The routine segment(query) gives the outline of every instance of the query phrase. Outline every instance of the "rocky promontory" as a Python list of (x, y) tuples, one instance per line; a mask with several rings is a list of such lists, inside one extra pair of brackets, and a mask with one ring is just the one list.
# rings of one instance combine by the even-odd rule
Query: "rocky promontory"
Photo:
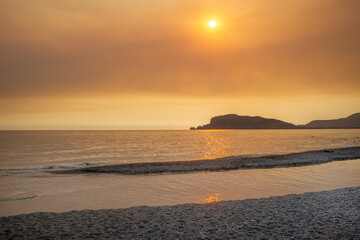
[(190, 130), (215, 129), (360, 129), (360, 113), (356, 113), (344, 118), (329, 120), (315, 120), (305, 125), (297, 125), (276, 119), (265, 118), (258, 116), (241, 116), (234, 114), (230, 114), (218, 116), (211, 118), (210, 123), (205, 125), (199, 126), (196, 128), (191, 126)]
[(226, 114), (228, 115), (216, 116), (211, 119), (210, 123), (202, 126), (199, 126), (195, 129), (292, 129), (297, 128), (296, 125), (282, 121), (281, 120), (264, 118), (259, 116), (251, 117), (253, 116), (241, 116), (234, 114)]

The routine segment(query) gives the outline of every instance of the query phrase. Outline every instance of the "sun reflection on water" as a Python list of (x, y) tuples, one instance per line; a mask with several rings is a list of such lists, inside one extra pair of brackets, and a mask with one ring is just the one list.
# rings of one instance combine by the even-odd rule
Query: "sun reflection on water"
[(217, 193), (213, 193), (215, 194), (210, 195), (206, 198), (204, 200), (205, 203), (211, 203), (220, 201), (220, 197), (218, 196), (221, 196)]
[(210, 134), (206, 136), (205, 143), (206, 148), (205, 148), (203, 154), (202, 152), (202, 157), (205, 158), (215, 158), (227, 156), (229, 155), (228, 149), (231, 147), (231, 142), (229, 138), (227, 137), (221, 136), (214, 134)]

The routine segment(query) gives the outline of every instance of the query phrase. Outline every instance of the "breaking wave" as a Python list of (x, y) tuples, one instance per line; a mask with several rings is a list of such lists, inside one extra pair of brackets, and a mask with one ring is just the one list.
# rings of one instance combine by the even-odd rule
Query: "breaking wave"
[(29, 168), (14, 168), (4, 169), (0, 169), (0, 171), (33, 171), (44, 170), (61, 169), (79, 169), (94, 166), (96, 166), (100, 164), (86, 163), (82, 163), (80, 164), (72, 165), (56, 166), (58, 165), (52, 166), (48, 166)]

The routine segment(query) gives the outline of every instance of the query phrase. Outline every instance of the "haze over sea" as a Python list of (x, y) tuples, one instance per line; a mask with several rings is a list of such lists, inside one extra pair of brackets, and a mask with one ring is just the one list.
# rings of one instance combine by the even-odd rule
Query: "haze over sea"
[(48, 169), (61, 168), (78, 168), (95, 165), (192, 160), (237, 155), (253, 156), (275, 154), (283, 154), (313, 150), (354, 146), (360, 146), (360, 129), (334, 130), (277, 130), (175, 131), (0, 131), (0, 216), (40, 211), (51, 211), (60, 212), (78, 209), (90, 209), (119, 208), (143, 205), (163, 205), (185, 203), (201, 203), (212, 197), (222, 200), (253, 198), (334, 189), (360, 185), (360, 160), (352, 160), (302, 167), (227, 171), (223, 172), (202, 172), (182, 174), (170, 174), (127, 176), (114, 174), (72, 175), (56, 175), (48, 173)]

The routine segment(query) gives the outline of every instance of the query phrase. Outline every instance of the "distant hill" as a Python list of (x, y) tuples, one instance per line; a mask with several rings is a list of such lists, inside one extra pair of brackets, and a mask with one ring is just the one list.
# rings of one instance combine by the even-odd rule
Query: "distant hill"
[(198, 126), (197, 128), (191, 127), (190, 130), (199, 129), (197, 130), (206, 129), (347, 129), (360, 128), (360, 113), (355, 113), (346, 118), (342, 118), (333, 120), (315, 120), (305, 125), (296, 125), (282, 121), (281, 120), (264, 118), (259, 116), (251, 117), (253, 116), (241, 116), (234, 114), (229, 114), (215, 117), (211, 118), (210, 123), (202, 126)]
[(285, 122), (275, 119), (269, 119), (257, 116), (256, 117), (246, 116), (241, 116), (234, 114), (227, 114), (229, 115), (217, 116), (212, 118), (209, 124), (197, 127), (196, 129), (289, 129), (298, 128), (293, 124)]
[(303, 128), (315, 128), (319, 129), (328, 128), (328, 129), (335, 128), (360, 128), (360, 113), (356, 113), (351, 115), (346, 118), (343, 118), (331, 120), (315, 120), (305, 125), (301, 126)]

